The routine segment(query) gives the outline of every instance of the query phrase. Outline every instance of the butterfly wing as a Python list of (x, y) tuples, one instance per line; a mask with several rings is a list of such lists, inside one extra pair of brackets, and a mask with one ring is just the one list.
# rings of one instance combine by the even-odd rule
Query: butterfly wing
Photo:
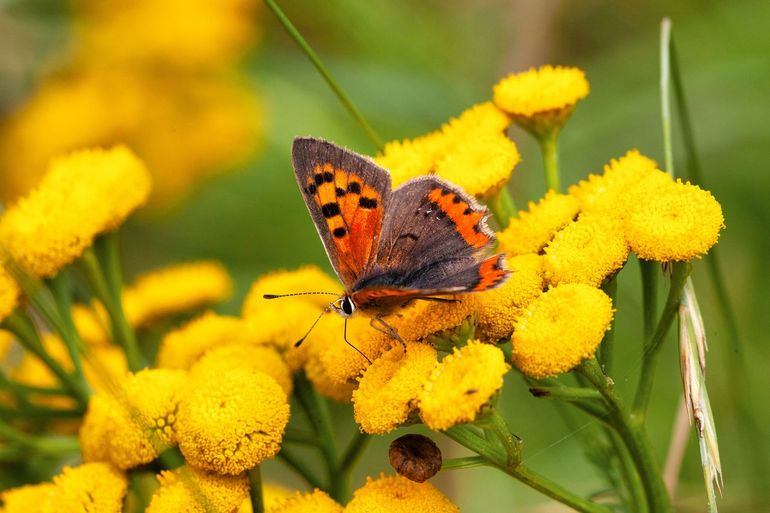
[(391, 184), (389, 173), (367, 158), (323, 140), (312, 138), (295, 138), (292, 149), (292, 159), (296, 178), (306, 204), (332, 264), (341, 280), (347, 288), (367, 274), (376, 259), (385, 208), (389, 200)]

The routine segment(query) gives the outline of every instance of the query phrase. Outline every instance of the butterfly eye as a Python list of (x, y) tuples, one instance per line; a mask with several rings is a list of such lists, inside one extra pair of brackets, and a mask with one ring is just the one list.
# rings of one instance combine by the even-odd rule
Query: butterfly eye
[(352, 315), (355, 309), (355, 307), (353, 303), (350, 298), (346, 296), (346, 297), (343, 298), (341, 306), (343, 312), (348, 316)]

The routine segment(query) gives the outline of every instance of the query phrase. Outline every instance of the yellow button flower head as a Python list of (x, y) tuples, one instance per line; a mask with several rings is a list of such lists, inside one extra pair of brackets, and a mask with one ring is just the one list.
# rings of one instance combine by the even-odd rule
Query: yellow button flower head
[(501, 232), (497, 236), (501, 249), (511, 256), (529, 253), (538, 253), (551, 239), (556, 232), (573, 220), (578, 213), (579, 207), (578, 201), (574, 197), (549, 190), (537, 204), (529, 202), (528, 211), (520, 211), (518, 217), (511, 219), (507, 227)]
[(84, 342), (91, 346), (106, 346), (110, 344), (109, 325), (109, 320), (106, 316), (106, 312), (101, 304), (97, 306), (93, 307), (81, 304), (75, 304), (72, 308), (71, 313), (77, 331), (80, 335)]
[(532, 302), (520, 319), (513, 334), (513, 362), (525, 375), (538, 379), (567, 372), (585, 360), (593, 356), (612, 320), (613, 312), (611, 299), (601, 290), (584, 284), (564, 284), (551, 289)]
[(416, 400), (424, 384), (437, 362), (437, 351), (427, 343), (407, 343), (406, 353), (400, 345), (395, 346), (376, 360), (366, 370), (361, 378), (358, 389), (353, 392), (354, 413), (356, 421), (364, 432), (372, 434), (383, 434), (391, 431), (406, 421), (409, 415), (416, 407)]
[(157, 359), (157, 366), (165, 368), (188, 369), (207, 351), (215, 347), (232, 343), (238, 340), (243, 330), (243, 321), (236, 317), (218, 315), (212, 312), (206, 313), (175, 330), (168, 332), (161, 341)]
[(493, 100), (498, 107), (512, 115), (515, 121), (531, 132), (541, 135), (551, 130), (560, 128), (569, 117), (576, 103), (589, 94), (589, 85), (582, 70), (572, 67), (546, 65), (536, 69), (532, 68), (527, 71), (509, 75), (497, 83), (493, 88)]
[(266, 508), (266, 513), (343, 513), (343, 507), (321, 490), (315, 489), (313, 492), (300, 494), (299, 491), (293, 496), (278, 502), (272, 506)]
[(20, 292), (17, 283), (6, 270), (0, 261), (0, 321), (1, 321), (10, 315), (16, 307), (18, 303), (18, 297)]
[(86, 463), (76, 467), (64, 467), (63, 472), (53, 478), (54, 489), (50, 504), (51, 508), (45, 513), (119, 513), (123, 511), (122, 502), (127, 490), (128, 483), (125, 475), (107, 463)]
[(386, 143), (382, 154), (373, 158), (376, 163), (390, 172), (392, 181), (392, 187), (395, 188), (412, 178), (430, 173), (436, 162), (446, 150), (446, 139), (440, 131), (435, 131), (413, 139), (408, 139), (392, 141)]
[(248, 494), (248, 481), (245, 475), (235, 476), (224, 476), (187, 466), (183, 466), (173, 471), (163, 471), (157, 476), (161, 486), (154, 493), (145, 513), (232, 513), (242, 503)]
[(561, 283), (583, 283), (598, 287), (607, 276), (620, 269), (624, 265), (629, 253), (629, 248), (625, 238), (622, 220), (608, 215), (585, 213), (557, 233), (545, 249), (545, 275), (550, 285), (557, 285)]
[(191, 369), (190, 373), (203, 372), (208, 372), (212, 369), (232, 369), (236, 368), (251, 369), (262, 372), (274, 378), (288, 397), (291, 393), (293, 385), (291, 373), (287, 365), (275, 348), (270, 346), (262, 346), (240, 343), (235, 343), (214, 348), (207, 352)]
[(122, 469), (127, 469), (153, 461), (162, 450), (176, 443), (176, 425), (180, 391), (186, 380), (186, 371), (161, 369), (145, 369), (92, 396), (79, 434), (83, 461), (107, 461)]
[(80, 256), (98, 234), (115, 229), (135, 209), (145, 203), (150, 190), (150, 177), (143, 163), (125, 147), (118, 146), (110, 150), (89, 150), (76, 152), (54, 160), (40, 184), (29, 194), (7, 210), (0, 220), (0, 244), (8, 251), (9, 255), (29, 273), (38, 277), (54, 277), (60, 269)]
[(248, 317), (282, 303), (297, 301), (309, 303), (322, 307), (327, 307), (334, 297), (323, 295), (304, 295), (271, 300), (263, 299), (264, 294), (285, 294), (309, 292), (328, 292), (338, 294), (343, 293), (340, 284), (316, 266), (303, 266), (293, 271), (281, 270), (272, 272), (259, 277), (252, 285), (243, 303), (242, 316)]
[(94, 347), (88, 351), (83, 363), (83, 368), (86, 379), (93, 389), (97, 391), (109, 390), (114, 384), (123, 380), (129, 375), (129, 370), (127, 360), (124, 352), (120, 347), (113, 345), (108, 346), (98, 346)]
[(437, 175), (461, 187), (465, 192), (480, 198), (485, 198), (495, 194), (507, 183), (512, 171), (521, 159), (516, 146), (509, 138), (502, 133), (494, 133), (489, 135), (472, 137), (457, 146), (453, 151), (437, 162), (434, 169)]
[(399, 317), (388, 318), (388, 320), (406, 342), (428, 341), (431, 336), (436, 335), (440, 336), (455, 329), (465, 321), (476, 316), (478, 309), (478, 294), (455, 295), (456, 302), (444, 302), (416, 301), (399, 312)]
[(205, 371), (191, 374), (180, 402), (176, 427), (179, 447), (189, 465), (223, 474), (238, 474), (276, 455), (279, 450), (284, 430), (289, 418), (289, 406), (286, 395), (276, 381), (266, 374), (250, 369), (209, 366)]
[(419, 397), (420, 417), (429, 428), (435, 430), (446, 430), (454, 425), (473, 421), (481, 409), (503, 385), (503, 377), (509, 368), (500, 349), (495, 346), (471, 340), (466, 346), (454, 350), (453, 354), (447, 356), (433, 370)]
[(311, 354), (305, 363), (305, 370), (308, 380), (312, 383), (314, 388), (323, 396), (341, 403), (349, 403), (352, 399), (352, 394), (356, 387), (357, 383), (337, 381), (331, 378), (328, 373), (329, 369), (322, 364), (316, 354)]
[(626, 220), (626, 236), (633, 250), (639, 258), (663, 262), (676, 261), (685, 261), (701, 257), (717, 242), (721, 229), (725, 226), (721, 207), (711, 193), (689, 183), (678, 181), (671, 184), (662, 191), (656, 190), (656, 194), (645, 195), (644, 201), (636, 201)]
[(39, 483), (41, 484), (29, 485), (3, 490), (0, 494), (0, 501), (1, 499), (4, 507), (0, 510), (4, 513), (21, 513), (46, 512), (50, 510), (51, 506), (51, 501), (56, 488), (52, 483)]
[(506, 264), (511, 273), (509, 279), (501, 286), (495, 289), (477, 294), (479, 304), (478, 311), (478, 321), (475, 334), (484, 341), (494, 343), (508, 338), (513, 331), (516, 320), (533, 299), (542, 294), (544, 286), (543, 261), (542, 257), (536, 254), (525, 254), (506, 259)]
[(444, 138), (445, 149), (458, 144), (470, 136), (477, 135), (484, 136), (503, 133), (511, 123), (510, 117), (493, 103), (488, 101), (472, 106), (464, 111), (456, 118), (452, 118), (438, 129)]
[(221, 302), (229, 297), (232, 291), (232, 281), (226, 269), (217, 261), (199, 261), (172, 265), (139, 275), (133, 285), (125, 290), (123, 296), (124, 307), (128, 320), (132, 326), (141, 327), (161, 318), (198, 309)]
[(366, 484), (354, 492), (353, 498), (344, 509), (345, 513), (459, 513), (459, 508), (455, 505), (442, 493), (429, 482), (417, 483), (399, 475), (385, 477), (382, 473), (378, 479), (367, 478)]

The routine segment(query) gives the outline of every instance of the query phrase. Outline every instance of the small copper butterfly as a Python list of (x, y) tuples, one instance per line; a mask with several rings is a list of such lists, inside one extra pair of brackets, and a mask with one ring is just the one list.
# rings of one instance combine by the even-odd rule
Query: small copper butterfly
[(499, 286), (510, 276), (504, 261), (504, 254), (487, 255), (495, 241), (494, 233), (487, 227), (488, 210), (453, 184), (431, 175), (414, 178), (392, 191), (390, 173), (367, 157), (317, 138), (299, 137), (293, 141), (292, 158), (295, 175), (306, 205), (322, 240), (330, 261), (346, 291), (324, 311), (334, 310), (346, 319), (359, 310), (372, 316), (371, 326), (401, 341), (399, 335), (381, 319), (412, 300), (454, 301), (435, 296), (483, 291)]

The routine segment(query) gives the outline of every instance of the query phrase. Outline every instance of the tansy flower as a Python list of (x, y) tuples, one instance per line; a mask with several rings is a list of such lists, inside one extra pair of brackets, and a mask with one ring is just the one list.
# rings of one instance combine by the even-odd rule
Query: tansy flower
[(452, 118), (441, 126), (439, 130), (445, 139), (445, 148), (458, 144), (472, 135), (476, 134), (483, 137), (490, 135), (504, 133), (511, 121), (508, 115), (497, 107), (494, 103), (487, 101), (472, 106), (464, 111), (457, 118)]
[(233, 284), (228, 272), (218, 261), (199, 261), (172, 265), (140, 275), (133, 284), (124, 291), (123, 298), (124, 308), (129, 321), (134, 327), (144, 326), (156, 319), (198, 309), (221, 302), (228, 298), (232, 292)]
[(460, 326), (465, 321), (475, 317), (478, 309), (478, 294), (454, 295), (455, 301), (448, 302), (416, 301), (400, 311), (398, 315), (387, 319), (405, 341), (410, 342), (426, 341), (433, 335), (442, 336)]
[(54, 488), (50, 503), (50, 510), (45, 511), (52, 513), (93, 512), (106, 513), (119, 513), (123, 511), (123, 498), (126, 494), (128, 482), (126, 476), (107, 463), (86, 463), (76, 467), (64, 467), (63, 472), (53, 478)]
[(373, 158), (376, 163), (390, 172), (393, 189), (413, 178), (430, 173), (435, 164), (447, 147), (444, 135), (439, 131), (435, 131), (417, 138), (392, 141), (386, 143), (382, 154)]
[(593, 356), (612, 320), (613, 312), (611, 299), (601, 290), (584, 284), (564, 284), (551, 289), (530, 303), (526, 311), (520, 318), (513, 335), (513, 362), (525, 375), (538, 379), (567, 372), (585, 360)]
[(92, 307), (81, 304), (74, 304), (71, 311), (74, 324), (83, 341), (92, 346), (105, 346), (110, 344), (109, 323), (106, 311), (100, 303), (98, 306)]
[(335, 501), (326, 493), (320, 490), (316, 489), (311, 492), (300, 494), (298, 491), (295, 495), (278, 502), (271, 506), (265, 509), (265, 513), (343, 513), (343, 507)]
[(632, 249), (639, 258), (663, 262), (676, 261), (685, 261), (701, 257), (717, 242), (721, 229), (725, 226), (721, 207), (711, 193), (689, 183), (678, 181), (660, 190), (656, 190), (654, 194), (645, 195), (644, 201), (636, 201), (630, 211), (625, 224), (626, 236)]
[(453, 354), (447, 356), (434, 368), (419, 397), (420, 416), (425, 424), (432, 430), (445, 430), (457, 424), (473, 421), (481, 409), (503, 385), (503, 377), (509, 368), (500, 349), (495, 346), (471, 340), (467, 345), (461, 348), (455, 348)]
[(493, 88), (493, 100), (498, 107), (512, 115), (515, 121), (523, 127), (537, 135), (541, 135), (551, 130), (560, 128), (567, 120), (577, 102), (588, 95), (589, 85), (582, 70), (572, 67), (546, 65), (536, 69), (532, 68), (527, 71), (509, 75), (497, 83)]
[(529, 202), (528, 211), (520, 211), (518, 217), (511, 218), (507, 228), (496, 235), (502, 249), (511, 256), (529, 253), (537, 253), (544, 247), (557, 231), (567, 225), (577, 214), (579, 210), (579, 205), (577, 200), (571, 196), (549, 190), (537, 204)]
[(372, 434), (382, 434), (391, 431), (406, 421), (409, 415), (416, 407), (417, 397), (429, 375), (437, 363), (436, 350), (428, 344), (418, 343), (409, 343), (405, 349), (398, 344), (377, 359), (368, 367), (359, 381), (359, 388), (353, 392), (353, 399), (355, 420), (364, 432)]
[(521, 159), (515, 144), (501, 132), (496, 132), (488, 135), (473, 137), (460, 144), (443, 158), (436, 163), (434, 170), (437, 175), (459, 186), (467, 193), (481, 198), (488, 197), (498, 192), (507, 183), (512, 171)]
[(175, 425), (180, 391), (186, 379), (185, 371), (164, 369), (145, 369), (92, 396), (79, 434), (83, 461), (107, 461), (122, 469), (128, 469), (154, 460), (162, 450), (176, 443)]
[(186, 466), (173, 471), (164, 470), (157, 476), (160, 486), (153, 495), (145, 513), (232, 513), (239, 505), (243, 503), (248, 494), (248, 481), (245, 475), (233, 476), (225, 476)]
[(276, 381), (266, 374), (251, 369), (219, 367), (212, 366), (207, 369), (190, 375), (179, 407), (176, 427), (179, 447), (189, 465), (223, 474), (238, 474), (276, 455), (279, 450), (284, 430), (289, 418), (289, 406), (286, 395)]
[(607, 214), (588, 214), (581, 214), (579, 218), (558, 232), (545, 248), (544, 266), (546, 278), (551, 285), (557, 285), (561, 283), (583, 283), (598, 287), (605, 278), (622, 267), (627, 259), (629, 250), (624, 234), (622, 221)]
[(214, 348), (207, 352), (191, 369), (191, 373), (206, 372), (213, 368), (220, 369), (231, 369), (238, 368), (251, 369), (262, 372), (274, 378), (288, 396), (291, 394), (293, 386), (291, 372), (279, 353), (274, 347), (262, 346), (241, 343), (237, 343)]
[(304, 365), (304, 369), (308, 380), (312, 383), (314, 388), (323, 396), (341, 403), (347, 403), (351, 401), (353, 392), (357, 386), (356, 382), (333, 380), (328, 373), (329, 369), (320, 362), (317, 354), (310, 354)]
[(232, 343), (239, 340), (243, 329), (243, 322), (240, 318), (220, 315), (211, 312), (207, 312), (181, 327), (166, 334), (161, 342), (157, 358), (157, 366), (167, 368), (188, 369), (208, 350), (215, 347)]
[(127, 360), (124, 352), (120, 347), (113, 345), (108, 346), (97, 346), (89, 349), (85, 356), (83, 363), (84, 374), (91, 387), (98, 391), (107, 390), (117, 382), (125, 378), (129, 372)]
[(333, 300), (333, 296), (319, 295), (303, 295), (271, 300), (267, 300), (262, 297), (266, 294), (285, 294), (309, 292), (327, 292), (341, 295), (342, 291), (340, 284), (316, 266), (304, 266), (292, 271), (280, 270), (265, 274), (254, 281), (244, 301), (242, 309), (242, 316), (248, 317), (261, 311), (282, 303), (297, 301), (309, 303), (322, 307), (326, 307)]
[(7, 489), (0, 493), (0, 500), (2, 500), (3, 506), (1, 510), (4, 513), (18, 513), (47, 512), (51, 510), (51, 501), (56, 488), (52, 483), (42, 483), (33, 485), (27, 485), (15, 488)]
[(23, 269), (36, 277), (53, 277), (60, 269), (80, 256), (98, 234), (115, 229), (135, 209), (145, 202), (150, 190), (150, 177), (143, 163), (125, 147), (118, 146), (110, 150), (89, 150), (76, 152), (54, 160), (40, 184), (29, 194), (7, 210), (0, 220), (0, 243)]
[(366, 484), (354, 492), (353, 498), (344, 509), (345, 513), (413, 513), (417, 511), (424, 513), (459, 513), (459, 509), (443, 494), (429, 482), (417, 483), (399, 475), (387, 477), (381, 474), (378, 479), (367, 478)]
[(16, 307), (18, 303), (18, 299), (20, 291), (16, 282), (10, 274), (5, 269), (0, 260), (0, 321), (1, 321), (10, 315)]
[(511, 273), (509, 279), (501, 286), (495, 289), (477, 294), (478, 305), (478, 317), (476, 331), (476, 335), (483, 340), (494, 343), (508, 338), (513, 331), (516, 320), (532, 300), (541, 295), (544, 287), (543, 258), (535, 254), (525, 254), (506, 259), (506, 264)]

